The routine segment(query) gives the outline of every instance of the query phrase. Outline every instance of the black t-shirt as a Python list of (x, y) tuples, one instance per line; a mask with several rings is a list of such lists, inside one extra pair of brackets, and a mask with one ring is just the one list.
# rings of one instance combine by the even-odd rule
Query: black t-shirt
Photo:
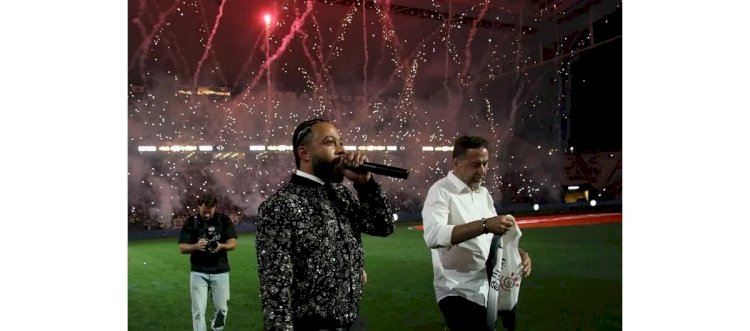
[[(204, 238), (210, 241), (215, 240), (221, 243), (226, 243), (229, 238), (237, 238), (237, 234), (234, 225), (229, 217), (220, 213), (214, 213), (213, 217), (207, 221), (197, 215), (193, 216), (186, 220), (182, 228), (181, 234), (178, 243), (187, 243), (192, 244), (197, 243), (199, 239)], [(207, 248), (206, 251), (197, 250), (191, 253), (191, 271), (213, 274), (222, 273), (230, 271), (227, 253), (224, 249), (216, 253), (210, 253)]]

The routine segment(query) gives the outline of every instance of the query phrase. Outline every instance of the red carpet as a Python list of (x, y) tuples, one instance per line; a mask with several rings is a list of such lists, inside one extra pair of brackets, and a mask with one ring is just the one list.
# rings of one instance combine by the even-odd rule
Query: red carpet
[[(622, 223), (622, 213), (595, 213), (593, 214), (557, 215), (531, 216), (520, 216), (515, 218), (520, 228), (546, 227), (557, 226), (584, 225), (591, 224), (614, 223)], [(410, 226), (409, 229), (414, 230), (423, 230), (423, 225), (417, 225), (415, 226)]]
[(520, 228), (544, 227), (555, 226), (583, 225), (590, 224), (615, 223), (622, 223), (622, 213), (599, 213), (596, 214), (557, 215), (531, 216), (516, 217), (516, 220)]

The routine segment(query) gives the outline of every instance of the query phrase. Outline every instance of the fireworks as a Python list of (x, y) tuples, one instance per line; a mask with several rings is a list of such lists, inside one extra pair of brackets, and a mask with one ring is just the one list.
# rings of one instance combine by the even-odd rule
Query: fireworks
[[(398, 210), (417, 211), (430, 184), (445, 175), (451, 166), (452, 141), (461, 134), (482, 135), (491, 141), (491, 164), (486, 183), (497, 203), (557, 201), (562, 173), (561, 119), (565, 114), (569, 60), (543, 61), (538, 36), (523, 24), (556, 21), (558, 14), (549, 7), (511, 11), (486, 1), (474, 6), (445, 5), (433, 0), (429, 18), (396, 14), (390, 0), (342, 7), (315, 1), (287, 2), (271, 11), (251, 2), (178, 1), (164, 7), (140, 0), (130, 33), (140, 37), (129, 64), (132, 88), (129, 97), (129, 210), (139, 209), (162, 220), (189, 210), (192, 199), (207, 189), (223, 195), (231, 206), (248, 215), (255, 214), (258, 204), (286, 181), (294, 168), (293, 154), (287, 148), (296, 124), (316, 116), (333, 120), (347, 146), (366, 150), (371, 161), (412, 169), (408, 181), (379, 177)], [(582, 44), (560, 39), (555, 55), (568, 54)], [(197, 95), (199, 87), (224, 93)], [(489, 28), (477, 23), (488, 18), (498, 23)], [(456, 18), (476, 17), (474, 21)]]

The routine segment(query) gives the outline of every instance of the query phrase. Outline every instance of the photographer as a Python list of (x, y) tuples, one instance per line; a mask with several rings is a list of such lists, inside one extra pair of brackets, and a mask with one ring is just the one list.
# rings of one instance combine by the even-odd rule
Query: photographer
[(229, 217), (223, 214), (215, 212), (217, 199), (214, 195), (205, 194), (199, 198), (199, 214), (185, 220), (178, 243), (181, 254), (191, 254), (190, 290), (192, 303), (192, 310), (193, 330), (206, 330), (205, 315), (208, 292), (210, 288), (215, 311), (211, 324), (212, 330), (223, 330), (226, 320), (228, 308), (227, 304), (230, 296), (229, 285), (229, 273), (230, 269), (227, 252), (235, 249), (237, 235), (233, 224)]

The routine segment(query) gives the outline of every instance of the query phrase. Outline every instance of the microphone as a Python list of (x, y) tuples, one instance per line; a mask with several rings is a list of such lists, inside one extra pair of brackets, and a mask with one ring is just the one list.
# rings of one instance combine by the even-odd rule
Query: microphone
[(365, 172), (366, 171), (375, 174), (403, 179), (407, 179), (409, 175), (409, 171), (406, 169), (395, 167), (374, 163), (369, 162), (365, 162), (357, 167), (343, 166), (346, 168), (352, 170)]

